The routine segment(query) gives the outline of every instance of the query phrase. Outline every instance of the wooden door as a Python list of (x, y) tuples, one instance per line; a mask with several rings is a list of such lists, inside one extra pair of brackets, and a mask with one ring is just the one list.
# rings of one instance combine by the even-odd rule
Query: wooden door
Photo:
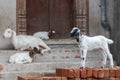
[(67, 38), (69, 37), (69, 33), (73, 26), (73, 13), (72, 9), (73, 10), (72, 6), (73, 4), (73, 0), (27, 0), (27, 27), (27, 34), (32, 34), (39, 31), (44, 31), (55, 30), (55, 35), (50, 38)]
[(54, 38), (68, 38), (69, 36), (70, 31), (74, 25), (73, 24), (73, 10), (72, 12), (73, 8), (73, 0), (49, 0), (50, 2), (50, 28), (55, 30), (56, 32), (55, 36), (51, 37)]
[[(75, 26), (79, 26), (80, 29), (84, 32), (88, 34), (88, 15), (88, 0), (16, 0), (17, 4), (17, 10), (16, 8), (17, 18), (17, 34), (33, 34), (34, 32), (41, 31), (46, 31), (53, 30), (53, 28), (56, 32), (56, 34), (50, 38), (68, 38), (69, 36), (69, 32), (72, 27), (73, 27), (73, 22)], [(73, 12), (74, 14), (74, 19), (73, 16)]]
[(49, 25), (49, 21), (48, 6), (48, 0), (27, 0), (26, 4), (27, 2), (27, 34), (30, 34), (31, 35), (36, 32), (43, 31), (48, 31), (50, 26)]

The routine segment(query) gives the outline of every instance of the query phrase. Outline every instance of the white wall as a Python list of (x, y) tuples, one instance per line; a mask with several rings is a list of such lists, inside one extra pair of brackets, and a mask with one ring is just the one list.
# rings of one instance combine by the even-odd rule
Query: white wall
[(16, 30), (14, 26), (13, 28), (13, 24), (15, 27), (16, 23), (16, 0), (0, 0), (0, 49), (6, 49), (4, 48), (8, 49), (6, 48), (12, 48), (10, 40), (4, 39), (3, 40), (2, 35), (5, 29), (10, 25), (12, 26), (12, 29)]

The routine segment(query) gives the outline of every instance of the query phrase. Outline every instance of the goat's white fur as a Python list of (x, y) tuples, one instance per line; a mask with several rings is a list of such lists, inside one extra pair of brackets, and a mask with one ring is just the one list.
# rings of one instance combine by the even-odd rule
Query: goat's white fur
[(34, 37), (34, 36), (20, 35), (16, 35), (16, 32), (12, 30), (9, 28), (7, 29), (6, 29), (3, 35), (4, 38), (10, 38), (12, 41), (12, 43), (15, 49), (19, 50), (23, 50), (31, 48), (33, 49), (35, 46), (39, 51), (41, 45), (44, 49), (40, 52), (43, 53), (46, 51), (48, 51), (51, 49), (43, 42), (44, 41), (39, 38)]
[(41, 39), (49, 39), (49, 35), (48, 37), (49, 33), (50, 32), (42, 31), (41, 32), (37, 32), (32, 35), (35, 37), (37, 37)]
[(16, 53), (12, 55), (9, 59), (9, 63), (15, 63), (13, 64), (20, 63), (18, 64), (31, 63), (32, 62), (32, 58), (30, 57), (29, 52), (18, 52), (20, 53)]
[(100, 35), (101, 36), (97, 36), (91, 37), (81, 34), (80, 29), (76, 27), (74, 27), (71, 31), (70, 33), (72, 34), (76, 29), (79, 34), (78, 38), (79, 40), (79, 45), (81, 53), (81, 57), (82, 61), (81, 63), (83, 68), (85, 68), (85, 63), (88, 49), (89, 50), (93, 50), (97, 49), (100, 50), (103, 56), (102, 68), (103, 67), (106, 65), (106, 61), (107, 57), (109, 58), (110, 62), (110, 67), (113, 67), (114, 63), (113, 65), (113, 59), (112, 55), (109, 50), (108, 45), (108, 44), (112, 44), (113, 42), (113, 40), (112, 40)]

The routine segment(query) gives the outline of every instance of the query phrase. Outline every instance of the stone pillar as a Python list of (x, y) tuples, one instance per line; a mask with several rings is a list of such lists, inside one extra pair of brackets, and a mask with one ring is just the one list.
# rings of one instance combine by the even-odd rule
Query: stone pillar
[(75, 11), (76, 15), (75, 13), (76, 17), (75, 15), (76, 19), (76, 26), (80, 26), (78, 27), (86, 34), (88, 34), (88, 0), (75, 0), (75, 7), (76, 9)]
[(26, 17), (26, 0), (17, 0), (17, 27), (16, 31), (17, 29), (17, 34), (27, 34), (27, 26), (26, 23), (27, 25), (26, 20), (27, 22)]

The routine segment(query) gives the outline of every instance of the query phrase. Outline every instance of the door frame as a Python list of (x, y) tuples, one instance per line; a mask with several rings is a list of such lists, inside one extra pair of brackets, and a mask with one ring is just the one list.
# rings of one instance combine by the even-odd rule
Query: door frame
[[(89, 32), (89, 0), (74, 0), (73, 10), (74, 12), (73, 11), (74, 15), (74, 23), (73, 21), (74, 25), (76, 25), (83, 29), (83, 30), (88, 36)], [(17, 34), (25, 34), (26, 36), (27, 32), (27, 14), (26, 16), (27, 12), (26, 5), (26, 0), (16, 0), (16, 30)], [(81, 22), (83, 23), (85, 23), (84, 27), (83, 25), (82, 27), (81, 24), (82, 23), (78, 21), (80, 21), (81, 17), (81, 13), (78, 13), (81, 11), (78, 11), (84, 7), (80, 7), (79, 1), (84, 2), (85, 6), (84, 8), (85, 14), (83, 11), (82, 16), (85, 16), (81, 18), (83, 18), (85, 19), (85, 22)]]

